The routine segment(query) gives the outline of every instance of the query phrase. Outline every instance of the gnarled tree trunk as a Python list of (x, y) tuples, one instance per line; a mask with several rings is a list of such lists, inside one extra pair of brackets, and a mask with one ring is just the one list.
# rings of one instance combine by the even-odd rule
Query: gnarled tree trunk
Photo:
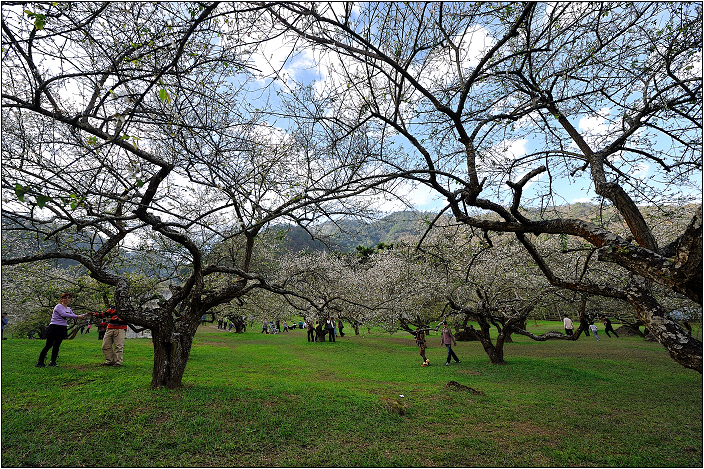
[(506, 364), (504, 360), (503, 343), (503, 333), (500, 333), (495, 346), (490, 337), (490, 326), (486, 322), (486, 326), (480, 322), (480, 330), (478, 331), (470, 324), (466, 330), (469, 335), (473, 335), (478, 341), (480, 341), (484, 349), (492, 364), (499, 364), (501, 365)]
[(165, 387), (169, 389), (175, 389), (181, 386), (182, 379), (188, 360), (194, 336), (200, 321), (201, 315), (192, 315), (192, 319), (188, 320), (183, 318), (176, 324), (163, 323), (152, 329), (152, 337), (154, 348), (153, 373), (151, 386), (154, 388)]
[(648, 280), (638, 275), (632, 275), (626, 290), (629, 302), (634, 309), (636, 316), (642, 321), (645, 326), (667, 350), (671, 357), (683, 366), (702, 373), (702, 342), (694, 338), (681, 326), (676, 322), (668, 318), (665, 310), (652, 294)]

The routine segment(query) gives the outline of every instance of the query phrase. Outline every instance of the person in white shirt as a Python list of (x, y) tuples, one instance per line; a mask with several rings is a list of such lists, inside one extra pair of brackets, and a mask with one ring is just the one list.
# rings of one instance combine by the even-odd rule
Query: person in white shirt
[(590, 331), (591, 330), (595, 337), (598, 342), (600, 340), (598, 335), (597, 332), (597, 326), (591, 322), (589, 326)]
[(572, 336), (573, 334), (573, 330), (574, 328), (573, 323), (566, 313), (564, 316), (563, 322), (565, 330), (566, 335)]

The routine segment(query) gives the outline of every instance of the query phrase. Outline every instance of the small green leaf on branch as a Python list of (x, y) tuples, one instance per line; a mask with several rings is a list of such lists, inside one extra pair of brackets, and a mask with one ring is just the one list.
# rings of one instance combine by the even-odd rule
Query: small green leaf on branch
[(159, 92), (159, 96), (160, 100), (165, 101), (168, 103), (172, 102), (171, 101), (171, 99), (166, 89), (162, 88)]
[(44, 208), (47, 202), (51, 201), (51, 197), (46, 196), (39, 194), (36, 197), (37, 204), (39, 208)]
[(17, 197), (20, 202), (24, 202), (24, 196), (27, 191), (30, 188), (26, 187), (25, 187), (18, 183), (16, 183), (15, 188), (15, 193)]

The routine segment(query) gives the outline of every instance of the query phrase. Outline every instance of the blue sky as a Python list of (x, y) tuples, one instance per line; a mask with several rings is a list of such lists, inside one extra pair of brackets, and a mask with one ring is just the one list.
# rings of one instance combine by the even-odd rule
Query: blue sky
[[(314, 82), (322, 87), (326, 81), (335, 80), (335, 77), (326, 75), (324, 71), (332, 59), (331, 55), (322, 57), (311, 50), (301, 50), (292, 56), (289, 55), (291, 49), (284, 36), (280, 36), (277, 41), (267, 44), (262, 56), (253, 56), (255, 65), (266, 74), (273, 67), (280, 70), (280, 76), (291, 84), (296, 83), (310, 84)], [(588, 170), (569, 178), (556, 179), (552, 181), (555, 196), (554, 203), (559, 204), (596, 201)], [(605, 107), (593, 115), (573, 117), (572, 124), (584, 135), (595, 135), (606, 139), (615, 132), (622, 118), (615, 115), (615, 110)], [(406, 191), (409, 199), (417, 209), (434, 211), (444, 206), (444, 201), (439, 199), (435, 193), (422, 186), (413, 188), (408, 185)], [(471, 66), (477, 57), (492, 41), (488, 31), (478, 28), (473, 34), (464, 54), (464, 60), (467, 66)], [(614, 162), (621, 165), (630, 178), (646, 180), (656, 175), (656, 168), (646, 162), (633, 166), (620, 161), (616, 157)], [(506, 142), (509, 154), (516, 158), (540, 149), (538, 141), (527, 138)], [(696, 175), (691, 181), (693, 188), (681, 188), (681, 195), (701, 199), (701, 175)], [(547, 175), (543, 174), (528, 186), (525, 191), (525, 200), (530, 199), (537, 189), (547, 181)], [(390, 201), (382, 204), (383, 211), (391, 211), (405, 209), (403, 205), (397, 202)], [(694, 62), (701, 75), (701, 54)], [(442, 75), (443, 71), (439, 69), (435, 73)], [(341, 4), (337, 4), (335, 8), (342, 8)], [(273, 85), (279, 87), (284, 83)], [(516, 175), (515, 181), (521, 175)]]

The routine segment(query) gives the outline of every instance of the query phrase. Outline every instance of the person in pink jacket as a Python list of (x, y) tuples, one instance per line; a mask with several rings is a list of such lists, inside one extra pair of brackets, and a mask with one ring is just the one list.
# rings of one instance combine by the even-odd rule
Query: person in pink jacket
[(452, 359), (453, 357), (456, 363), (460, 363), (458, 358), (452, 349), (452, 344), (456, 345), (455, 339), (451, 331), (445, 322), (443, 322), (443, 327), (441, 335), (441, 344), (446, 346), (448, 353), (447, 359), (445, 365), (449, 366), (451, 357)]

